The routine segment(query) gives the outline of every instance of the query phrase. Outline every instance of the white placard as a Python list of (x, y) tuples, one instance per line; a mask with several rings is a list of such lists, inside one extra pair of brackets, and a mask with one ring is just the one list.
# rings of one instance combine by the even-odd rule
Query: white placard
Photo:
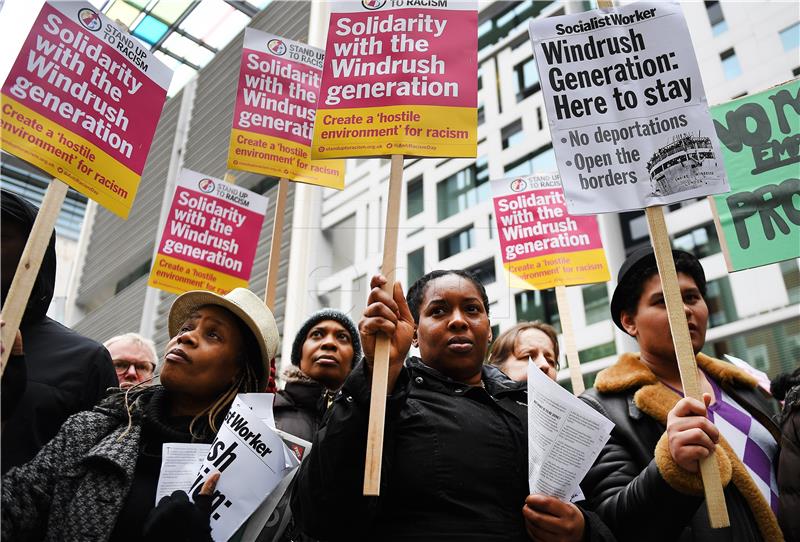
[(200, 490), (203, 481), (214, 471), (219, 471), (221, 475), (212, 498), (211, 535), (216, 542), (227, 541), (259, 506), (280, 482), (299, 462), (272, 427), (261, 420), (271, 421), (274, 395), (270, 394), (255, 393), (237, 395), (190, 490), (192, 496)]
[(529, 487), (531, 494), (540, 494), (555, 497), (565, 502), (579, 499), (580, 491), (579, 484), (599, 454), (615, 424), (596, 411), (545, 375), (533, 362), (529, 360), (528, 371), (528, 433)]
[(679, 4), (670, 2), (638, 2), (621, 7), (532, 20), (529, 27), (557, 162), (571, 214), (590, 214), (640, 209), (729, 191), (719, 147), (687, 26)]
[(162, 463), (156, 492), (155, 505), (165, 496), (169, 496), (176, 490), (188, 491), (194, 482), (201, 467), (209, 451), (210, 445), (202, 443), (164, 443), (162, 447)]

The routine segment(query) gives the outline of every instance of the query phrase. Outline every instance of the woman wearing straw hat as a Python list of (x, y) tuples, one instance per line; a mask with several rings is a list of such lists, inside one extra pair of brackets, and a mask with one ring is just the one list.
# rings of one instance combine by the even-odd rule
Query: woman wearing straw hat
[[(778, 406), (750, 375), (735, 366), (702, 354), (709, 314), (705, 299), (706, 281), (702, 266), (694, 255), (680, 250), (673, 251), (677, 276), (705, 402), (683, 397), (682, 386), (654, 251), (647, 247), (634, 251), (621, 266), (611, 304), (611, 316), (616, 325), (637, 340), (640, 352), (622, 354), (616, 364), (600, 372), (593, 387), (581, 397), (616, 424), (609, 440), (581, 485), (589, 506), (595, 509), (620, 540), (775, 541), (783, 539), (774, 514), (778, 498), (774, 474), (778, 449), (779, 431), (770, 418)], [(697, 462), (714, 451), (719, 463), (731, 528), (711, 530)]]
[[(271, 312), (255, 294), (239, 287), (223, 297), (206, 291), (190, 291), (175, 299), (169, 314), (170, 337), (160, 375), (161, 385), (135, 388), (108, 398), (92, 411), (80, 412), (68, 419), (58, 434), (32, 461), (8, 472), (2, 479), (2, 538), (15, 541), (36, 540), (126, 541), (131, 540), (210, 540), (208, 517), (213, 479), (204, 484), (204, 493), (210, 495), (194, 505), (178, 492), (153, 509), (160, 469), (162, 444), (169, 442), (211, 442), (236, 394), (263, 391), (268, 383), (270, 361), (275, 357), (279, 344), (278, 330)], [(181, 518), (179, 532), (173, 532), (176, 517)]]

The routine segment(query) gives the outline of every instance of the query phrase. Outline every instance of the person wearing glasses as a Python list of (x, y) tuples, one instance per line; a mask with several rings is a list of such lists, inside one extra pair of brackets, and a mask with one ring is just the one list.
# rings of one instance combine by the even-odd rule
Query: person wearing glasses
[(128, 333), (110, 338), (103, 344), (110, 353), (121, 390), (142, 384), (147, 385), (153, 382), (157, 365), (157, 357), (154, 342), (136, 333)]

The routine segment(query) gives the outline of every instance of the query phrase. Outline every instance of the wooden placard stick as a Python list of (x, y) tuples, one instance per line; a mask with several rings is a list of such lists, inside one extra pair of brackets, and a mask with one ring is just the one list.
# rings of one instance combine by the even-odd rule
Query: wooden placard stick
[[(662, 206), (645, 208), (651, 238), (663, 291), (672, 336), (684, 394), (702, 402), (702, 396), (695, 356), (692, 345), (682, 297), (679, 287), (670, 242), (667, 231)], [(722, 528), (730, 525), (718, 465), (715, 457), (712, 453), (708, 458), (700, 460), (700, 467), (711, 528)]]
[[(384, 334), (377, 334), (373, 366), (366, 455), (363, 494), (367, 496), (378, 496), (380, 492), (382, 457), (390, 348), (390, 337)], [(403, 155), (396, 154), (391, 156), (391, 166), (384, 243), (384, 250), (381, 271), (386, 280), (383, 290), (391, 295), (393, 290), (395, 279), (397, 244), (403, 171)]]
[(282, 232), (284, 221), (285, 209), (288, 195), (289, 183), (288, 178), (281, 178), (279, 182), (273, 225), (268, 265), (267, 278), (265, 294), (265, 303), (270, 309), (274, 311), (278, 276), (280, 261), (280, 252)]
[(2, 329), (2, 342), (4, 349), (0, 366), (0, 377), (3, 373), (12, 349), (13, 342), (26, 308), (28, 300), (37, 277), (58, 216), (68, 190), (68, 184), (54, 178), (49, 185), (22, 254), (10, 288), (3, 305), (0, 317), (5, 323)]
[(567, 297), (566, 286), (560, 285), (555, 287), (557, 305), (564, 341), (567, 363), (574, 395), (578, 396), (585, 390), (576, 343), (574, 330), (568, 298)]

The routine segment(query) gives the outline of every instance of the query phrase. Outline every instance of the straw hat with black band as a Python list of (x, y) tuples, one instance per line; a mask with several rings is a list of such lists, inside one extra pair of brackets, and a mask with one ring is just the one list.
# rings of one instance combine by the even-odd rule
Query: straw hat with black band
[(201, 307), (211, 305), (218, 306), (226, 309), (239, 318), (252, 333), (259, 347), (261, 355), (261, 364), (256, 368), (261, 390), (265, 389), (268, 383), (270, 372), (270, 362), (276, 357), (280, 344), (280, 340), (277, 326), (274, 318), (270, 310), (260, 298), (250, 290), (243, 288), (237, 288), (223, 296), (204, 290), (189, 291), (179, 296), (173, 303), (170, 309), (168, 321), (168, 330), (171, 338), (178, 333), (182, 324), (188, 319), (192, 312)]

